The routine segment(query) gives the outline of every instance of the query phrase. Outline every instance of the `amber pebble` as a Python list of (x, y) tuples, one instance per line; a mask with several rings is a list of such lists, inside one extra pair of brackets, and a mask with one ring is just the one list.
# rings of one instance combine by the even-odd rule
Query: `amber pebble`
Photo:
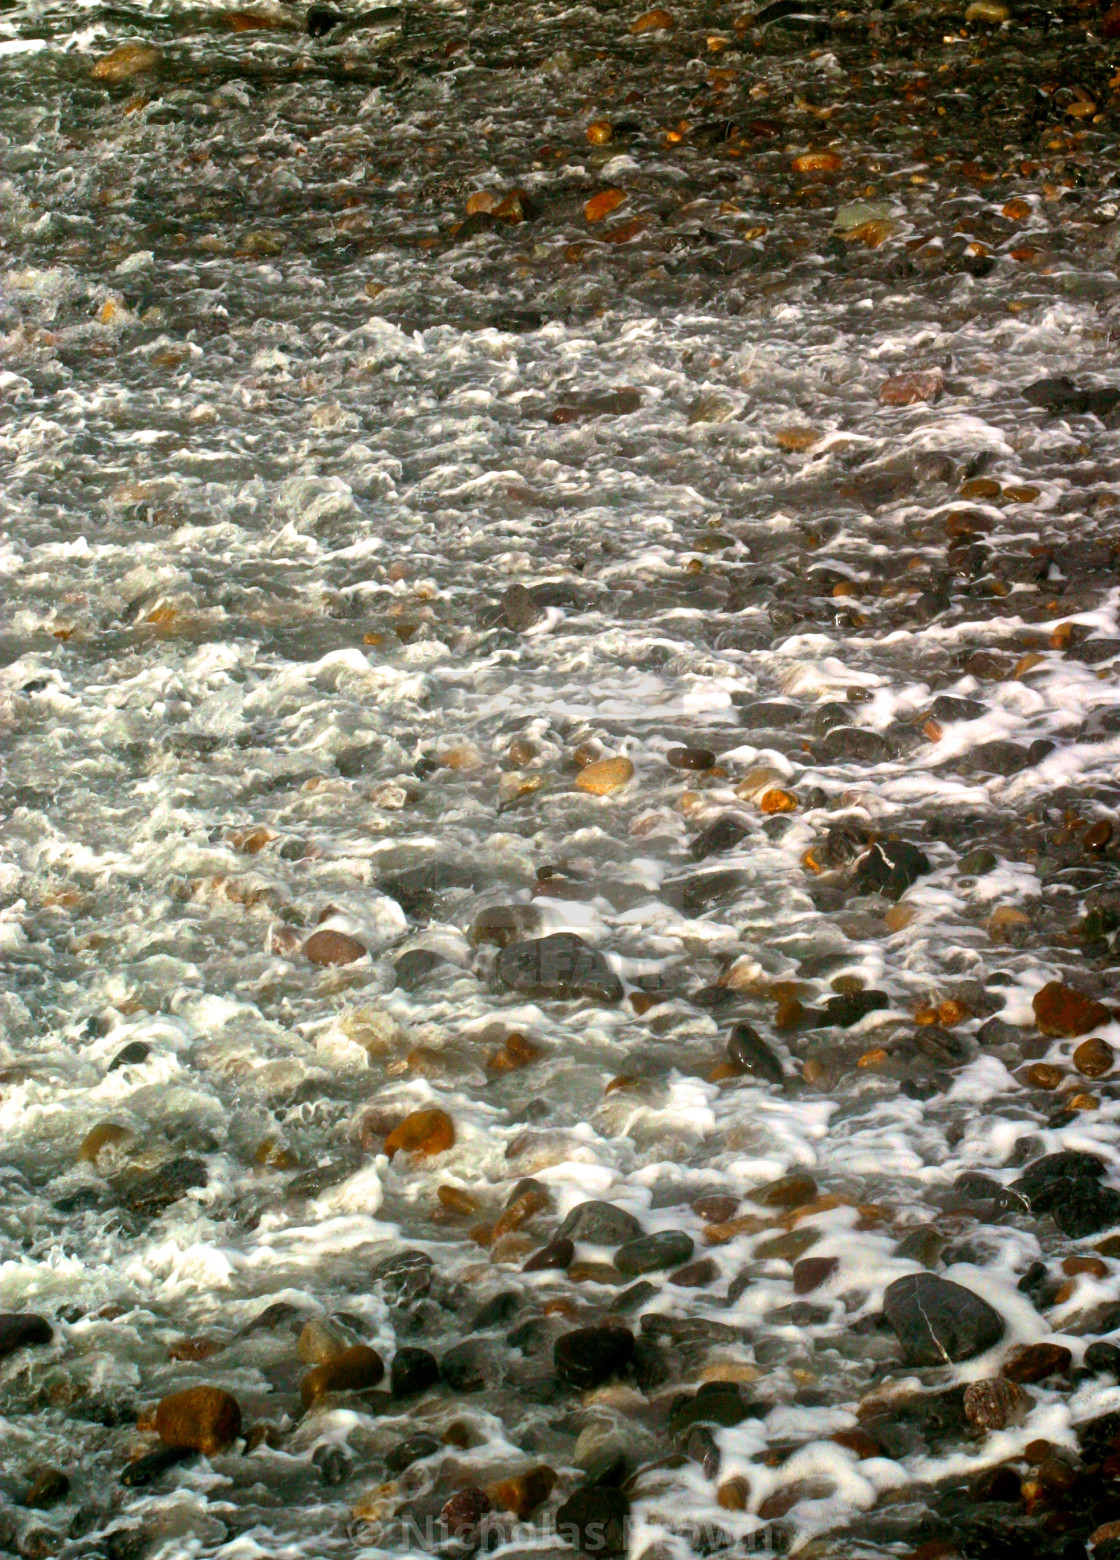
[(889, 1054), (883, 1047), (875, 1047), (861, 1054), (857, 1061), (857, 1067), (862, 1068), (873, 1068), (881, 1066), (888, 1060)]
[(1012, 672), (1012, 679), (1020, 679), (1039, 667), (1045, 665), (1046, 661), (1044, 656), (1035, 652), (1028, 652), (1016, 662)]
[(704, 1242), (710, 1245), (720, 1245), (745, 1234), (758, 1234), (770, 1226), (767, 1220), (752, 1214), (745, 1214), (726, 1221), (712, 1221), (703, 1231)]
[(1093, 1029), (1111, 1021), (1111, 1014), (1103, 1004), (1060, 982), (1051, 981), (1035, 994), (1032, 1005), (1038, 1027), (1043, 1034), (1054, 1037), (1074, 1038), (1088, 1033)]
[(478, 1199), (461, 1188), (445, 1183), (437, 1187), (437, 1198), (442, 1206), (465, 1216), (477, 1213), (479, 1205)]
[(739, 1476), (723, 1481), (718, 1487), (716, 1493), (717, 1503), (722, 1509), (743, 1512), (747, 1510), (750, 1497), (750, 1487), (745, 1478)]
[(155, 70), (162, 61), (161, 52), (152, 45), (132, 43), (120, 46), (98, 60), (92, 67), (91, 75), (95, 80), (116, 84), (126, 81), (138, 74)]
[(851, 1427), (835, 1432), (831, 1438), (834, 1443), (854, 1453), (861, 1460), (880, 1457), (883, 1453), (880, 1444), (871, 1433), (860, 1427)]
[(800, 453), (812, 448), (821, 441), (824, 435), (818, 430), (808, 427), (791, 426), (777, 429), (774, 436), (779, 447), (791, 453)]
[(468, 197), (465, 208), (467, 217), (481, 213), (486, 214), (493, 213), (501, 203), (502, 198), (500, 194), (489, 190), (475, 191)]
[(547, 1500), (556, 1482), (557, 1474), (549, 1465), (540, 1465), (525, 1472), (487, 1486), (486, 1494), (494, 1506), (511, 1512), (521, 1520), (525, 1520)]
[(1092, 1111), (1098, 1109), (1100, 1102), (1095, 1096), (1087, 1093), (1078, 1093), (1068, 1097), (1065, 1102), (1068, 1109), (1076, 1111)]
[(575, 782), (577, 788), (594, 795), (602, 796), (610, 794), (622, 788), (633, 778), (635, 771), (631, 761), (623, 757), (588, 762), (581, 770)]
[(966, 1387), (964, 1395), (964, 1410), (966, 1418), (977, 1429), (988, 1431), (1002, 1430), (1006, 1425), (1020, 1421), (1031, 1407), (1031, 1399), (1015, 1381), (998, 1378), (973, 1382)]
[(523, 1035), (515, 1032), (507, 1037), (503, 1045), (489, 1055), (485, 1064), (488, 1071), (502, 1074), (521, 1069), (539, 1059), (545, 1053)]
[(384, 1151), (390, 1159), (398, 1152), (416, 1153), (429, 1156), (444, 1152), (452, 1147), (456, 1141), (454, 1125), (450, 1116), (439, 1108), (432, 1108), (414, 1111), (385, 1138)]
[(740, 1078), (745, 1075), (746, 1069), (730, 1061), (725, 1060), (718, 1063), (711, 1069), (707, 1076), (709, 1082), (717, 1084)]
[(323, 967), (345, 965), (363, 958), (367, 952), (366, 946), (352, 936), (334, 929), (322, 929), (312, 934), (303, 945), (304, 955), (312, 964)]
[(584, 213), (586, 221), (591, 224), (601, 221), (626, 200), (626, 192), (617, 188), (608, 188), (591, 197), (585, 204)]
[(913, 922), (916, 912), (913, 907), (903, 904), (897, 904), (890, 907), (885, 913), (883, 918), (886, 929), (893, 933), (901, 932)]
[(155, 1410), (154, 1427), (161, 1440), (168, 1445), (198, 1451), (207, 1457), (222, 1451), (234, 1441), (241, 1431), (242, 1416), (237, 1400), (228, 1392), (212, 1386), (197, 1386), (167, 1395), (162, 1399)]
[(689, 771), (707, 771), (714, 767), (717, 757), (711, 750), (689, 747), (672, 747), (665, 753), (666, 761), (672, 768)]
[(168, 1352), (169, 1360), (180, 1362), (199, 1362), (207, 1360), (223, 1350), (226, 1346), (221, 1341), (204, 1336), (181, 1338), (170, 1346)]
[(1092, 1277), (1102, 1279), (1108, 1276), (1109, 1270), (1107, 1265), (1100, 1257), (1084, 1256), (1070, 1256), (1062, 1260), (1062, 1272), (1071, 1277), (1082, 1275), (1088, 1275)]
[(615, 1286), (621, 1282), (621, 1275), (613, 1266), (604, 1262), (588, 1261), (572, 1262), (567, 1271), (568, 1279), (574, 1283), (592, 1283)]
[(1032, 503), (1040, 496), (1040, 491), (1037, 487), (1029, 485), (1012, 485), (1004, 488), (1002, 496), (1005, 501), (1013, 503)]
[(1025, 1068), (1022, 1075), (1023, 1079), (1029, 1086), (1046, 1090), (1053, 1090), (1059, 1087), (1065, 1075), (1060, 1069), (1050, 1064), (1042, 1063), (1034, 1063)]
[(103, 1122), (95, 1126), (87, 1133), (78, 1150), (78, 1162), (95, 1163), (100, 1154), (107, 1148), (119, 1148), (133, 1140), (134, 1134), (129, 1128), (110, 1122)]
[(1111, 1070), (1115, 1061), (1115, 1052), (1107, 1042), (1097, 1036), (1084, 1041), (1075, 1048), (1072, 1058), (1074, 1067), (1085, 1077), (1096, 1078), (1103, 1076)]
[(630, 994), (629, 1000), (634, 1013), (639, 1017), (643, 1016), (652, 1009), (660, 1005), (663, 999), (651, 993), (636, 991)]
[(492, 1228), (491, 1237), (494, 1241), (518, 1229), (531, 1218), (551, 1206), (551, 1198), (546, 1189), (540, 1186), (532, 1186), (512, 1200)]
[(1053, 1374), (1068, 1373), (1073, 1358), (1070, 1349), (1062, 1345), (1043, 1342), (1018, 1348), (1004, 1361), (1001, 1371), (1003, 1377), (1018, 1384), (1040, 1382)]
[(795, 997), (788, 997), (779, 1002), (776, 1012), (774, 1022), (775, 1029), (781, 1032), (787, 1032), (796, 1028), (800, 1023), (804, 1009), (799, 999)]
[(758, 799), (758, 807), (763, 813), (770, 814), (786, 813), (797, 809), (798, 803), (797, 798), (791, 793), (779, 788), (773, 788), (764, 792)]
[(805, 1172), (796, 1172), (757, 1187), (747, 1194), (751, 1201), (770, 1207), (797, 1208), (812, 1202), (818, 1195), (818, 1187), (813, 1177)]
[(309, 1408), (325, 1393), (353, 1391), (376, 1387), (384, 1375), (384, 1364), (379, 1354), (367, 1345), (359, 1344), (344, 1350), (331, 1361), (317, 1366), (307, 1373), (301, 1383), (301, 1397), (304, 1407)]
[(1108, 819), (1102, 819), (1090, 826), (1083, 837), (1082, 843), (1085, 849), (1093, 851), (1103, 851), (1112, 840), (1113, 832), (1113, 825)]
[(612, 140), (613, 128), (610, 122), (606, 120), (596, 120), (589, 124), (586, 131), (586, 138), (592, 145), (599, 146), (607, 144)]
[(1002, 209), (1002, 215), (1009, 220), (1017, 222), (1025, 221), (1031, 216), (1032, 208), (1027, 201), (1020, 199), (1012, 199), (1005, 203)]
[(675, 25), (673, 16), (666, 9), (657, 8), (644, 13), (631, 24), (630, 31), (632, 35), (638, 35), (652, 31), (672, 29)]
[(800, 174), (808, 174), (831, 173), (839, 171), (843, 165), (843, 159), (838, 153), (825, 151), (802, 154), (793, 160), (792, 167), (794, 172)]
[(940, 369), (928, 370), (912, 370), (888, 379), (879, 388), (879, 401), (883, 406), (902, 407), (918, 403), (936, 401), (943, 391), (943, 378)]

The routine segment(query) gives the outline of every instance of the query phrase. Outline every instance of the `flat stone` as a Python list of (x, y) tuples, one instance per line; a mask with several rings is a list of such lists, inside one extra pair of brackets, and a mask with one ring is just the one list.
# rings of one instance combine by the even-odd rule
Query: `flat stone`
[(622, 1245), (615, 1254), (614, 1265), (620, 1273), (627, 1277), (636, 1277), (649, 1272), (676, 1267), (689, 1261), (694, 1251), (693, 1237), (682, 1231), (666, 1231), (639, 1237)]
[(615, 1247), (637, 1239), (643, 1233), (641, 1224), (633, 1215), (605, 1201), (591, 1200), (578, 1205), (570, 1211), (557, 1232), (556, 1241), (565, 1238), (589, 1244)]
[(227, 1448), (241, 1432), (242, 1416), (237, 1400), (228, 1392), (212, 1386), (196, 1386), (168, 1395), (160, 1401), (155, 1414), (155, 1430), (167, 1446), (195, 1451), (211, 1456)]
[(902, 1346), (905, 1363), (914, 1366), (941, 1365), (969, 1359), (993, 1347), (1004, 1335), (1005, 1325), (1001, 1316), (988, 1303), (968, 1289), (932, 1274), (907, 1275), (888, 1286), (884, 1296), (884, 1312)]
[(1032, 1005), (1038, 1027), (1043, 1034), (1055, 1037), (1076, 1038), (1110, 1022), (1112, 1014), (1103, 1004), (1060, 982), (1048, 982), (1034, 997)]
[(543, 938), (515, 943), (503, 949), (497, 958), (496, 971), (499, 982), (524, 996), (570, 1000), (584, 997), (610, 1003), (622, 1000), (622, 985), (602, 955), (573, 933), (561, 932)]
[(780, 1061), (772, 1049), (749, 1023), (739, 1022), (732, 1030), (727, 1043), (727, 1053), (730, 1063), (745, 1074), (773, 1084), (781, 1084), (784, 1080), (784, 1072)]
[(563, 1335), (554, 1345), (554, 1363), (557, 1376), (564, 1384), (581, 1389), (596, 1388), (626, 1370), (634, 1356), (634, 1336), (628, 1329), (620, 1327), (590, 1326)]

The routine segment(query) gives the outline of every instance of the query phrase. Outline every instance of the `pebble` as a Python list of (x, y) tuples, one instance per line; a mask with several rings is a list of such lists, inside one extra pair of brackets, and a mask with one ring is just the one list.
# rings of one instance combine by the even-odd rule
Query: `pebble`
[(303, 945), (303, 953), (312, 964), (322, 967), (348, 965), (366, 956), (367, 949), (358, 939), (335, 929), (323, 928), (312, 934)]
[(983, 22), (997, 27), (1011, 18), (1011, 7), (1000, 0), (972, 0), (965, 12), (966, 22)]
[(633, 1215), (605, 1201), (591, 1200), (576, 1205), (565, 1218), (557, 1232), (557, 1239), (565, 1238), (589, 1244), (616, 1247), (636, 1239), (643, 1234), (641, 1224)]
[(710, 750), (690, 747), (671, 747), (665, 754), (666, 761), (670, 767), (680, 770), (702, 772), (710, 770), (716, 765), (716, 754)]
[(1032, 1007), (1038, 1027), (1043, 1034), (1055, 1037), (1076, 1038), (1111, 1021), (1111, 1014), (1103, 1004), (1060, 982), (1052, 981), (1043, 986), (1033, 998)]
[(336, 1358), (357, 1341), (351, 1330), (335, 1322), (324, 1319), (315, 1319), (308, 1322), (302, 1329), (297, 1340), (296, 1350), (301, 1361), (308, 1365), (324, 1365)]
[(77, 1160), (81, 1162), (94, 1164), (105, 1149), (122, 1148), (134, 1140), (134, 1133), (126, 1127), (110, 1122), (104, 1122), (97, 1125), (86, 1135), (78, 1149)]
[(784, 1072), (781, 1063), (773, 1051), (749, 1023), (741, 1022), (732, 1029), (727, 1044), (727, 1053), (730, 1063), (742, 1073), (769, 1083), (780, 1084), (784, 1082)]
[(46, 1509), (65, 1499), (70, 1490), (70, 1479), (63, 1471), (52, 1467), (44, 1467), (34, 1473), (29, 1486), (22, 1496), (19, 1503), (28, 1509)]
[(53, 1331), (48, 1321), (39, 1315), (28, 1313), (0, 1313), (0, 1360), (21, 1348), (48, 1344), (53, 1341)]
[(566, 1237), (558, 1237), (537, 1252), (524, 1263), (522, 1271), (526, 1273), (567, 1269), (574, 1260), (574, 1243)]
[(625, 1553), (627, 1546), (627, 1526), (631, 1508), (629, 1498), (619, 1489), (601, 1485), (587, 1485), (573, 1493), (556, 1511), (556, 1536), (577, 1550), (589, 1555)]
[(110, 84), (119, 84), (130, 80), (137, 75), (157, 70), (162, 62), (162, 52), (153, 46), (140, 43), (130, 43), (118, 47), (96, 61), (91, 70), (92, 79)]
[(919, 403), (933, 402), (940, 398), (944, 388), (943, 378), (940, 369), (921, 371), (910, 371), (888, 379), (879, 388), (879, 400), (882, 405), (892, 407), (904, 407)]
[(590, 144), (597, 146), (607, 145), (611, 140), (613, 135), (613, 127), (608, 120), (596, 120), (589, 124), (586, 131), (586, 137)]
[(679, 1269), (670, 1275), (668, 1282), (678, 1288), (699, 1288), (706, 1287), (717, 1281), (720, 1275), (719, 1264), (713, 1258), (702, 1258)]
[(502, 950), (495, 966), (497, 977), (501, 983), (524, 996), (568, 1000), (585, 997), (608, 1003), (620, 1002), (623, 994), (622, 986), (603, 956), (573, 933), (560, 932), (544, 938), (519, 942)]
[(468, 1487), (457, 1492), (445, 1502), (440, 1512), (440, 1521), (450, 1534), (461, 1543), (470, 1544), (479, 1526), (492, 1509), (490, 1498), (483, 1489), (475, 1487)]
[(456, 1139), (454, 1123), (446, 1112), (436, 1107), (413, 1112), (387, 1135), (384, 1144), (384, 1152), (391, 1159), (399, 1152), (429, 1157), (448, 1151), (454, 1146)]
[(800, 1296), (811, 1292), (827, 1282), (839, 1268), (839, 1259), (835, 1257), (807, 1257), (799, 1260), (794, 1264), (792, 1277), (794, 1292)]
[(393, 1359), (390, 1374), (391, 1390), (394, 1397), (415, 1395), (428, 1390), (438, 1382), (440, 1374), (439, 1364), (435, 1356), (425, 1348), (413, 1346), (405, 1346), (398, 1349)]
[(1072, 1057), (1073, 1065), (1083, 1076), (1094, 1078), (1100, 1077), (1111, 1071), (1115, 1061), (1115, 1052), (1107, 1042), (1097, 1036), (1084, 1041), (1075, 1048)]
[(126, 1066), (141, 1065), (151, 1053), (151, 1048), (146, 1042), (134, 1041), (125, 1045), (113, 1059), (107, 1070), (109, 1074)]
[(594, 224), (602, 220), (621, 205), (626, 200), (626, 192), (617, 188), (609, 188), (599, 192), (587, 201), (584, 208), (585, 220), (590, 224)]
[(203, 1385), (188, 1388), (165, 1396), (155, 1410), (154, 1427), (161, 1440), (169, 1447), (194, 1451), (210, 1457), (228, 1448), (242, 1432), (242, 1414), (238, 1402), (230, 1393), (216, 1387)]
[(1042, 1342), (1016, 1349), (1004, 1362), (1001, 1368), (1001, 1375), (1008, 1381), (1019, 1384), (1040, 1382), (1056, 1374), (1068, 1374), (1072, 1364), (1072, 1354), (1069, 1348), (1063, 1345)]
[(687, 1233), (680, 1231), (665, 1231), (639, 1237), (624, 1244), (615, 1252), (614, 1267), (625, 1277), (637, 1277), (649, 1272), (676, 1267), (689, 1261), (693, 1254), (694, 1242)]
[(629, 1367), (634, 1355), (634, 1337), (630, 1331), (622, 1327), (588, 1326), (563, 1335), (554, 1344), (554, 1362), (557, 1378), (564, 1384), (581, 1390), (595, 1388), (621, 1374)]
[(661, 8), (657, 8), (644, 13), (631, 24), (630, 31), (632, 35), (640, 35), (647, 32), (654, 31), (670, 30), (676, 25), (671, 13)]
[(384, 1375), (384, 1364), (379, 1354), (367, 1345), (359, 1344), (348, 1348), (328, 1362), (315, 1367), (302, 1380), (300, 1390), (304, 1408), (308, 1409), (326, 1393), (357, 1391), (377, 1387)]
[(635, 772), (633, 763), (623, 756), (590, 762), (582, 769), (575, 782), (578, 789), (597, 796), (609, 795), (623, 788), (632, 780)]
[(549, 1497), (557, 1481), (556, 1471), (546, 1464), (541, 1464), (520, 1473), (487, 1486), (486, 1492), (494, 1507), (511, 1512), (520, 1520), (527, 1520)]
[(964, 1413), (970, 1424), (983, 1431), (996, 1431), (1004, 1429), (1007, 1425), (1022, 1423), (1033, 1402), (1017, 1383), (1011, 1380), (998, 1378), (970, 1383), (964, 1391)]
[(1005, 1331), (1003, 1319), (988, 1303), (968, 1289), (932, 1274), (907, 1275), (889, 1285), (884, 1295), (884, 1312), (902, 1347), (905, 1364), (912, 1366), (940, 1365), (966, 1360), (985, 1352), (999, 1342)]

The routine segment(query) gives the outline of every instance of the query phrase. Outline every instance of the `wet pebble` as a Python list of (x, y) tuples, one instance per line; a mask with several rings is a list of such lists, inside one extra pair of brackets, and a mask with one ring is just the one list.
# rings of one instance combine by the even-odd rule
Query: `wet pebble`
[(242, 1415), (238, 1402), (229, 1392), (213, 1386), (195, 1386), (171, 1394), (160, 1400), (155, 1412), (154, 1427), (161, 1440), (169, 1447), (195, 1451), (209, 1457), (227, 1449), (241, 1433)]

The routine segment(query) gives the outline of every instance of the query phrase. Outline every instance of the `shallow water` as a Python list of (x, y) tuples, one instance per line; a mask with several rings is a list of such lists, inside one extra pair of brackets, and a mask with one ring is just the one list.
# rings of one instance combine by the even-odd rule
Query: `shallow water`
[[(397, 1478), (385, 1520), (540, 1461), (560, 1476), (535, 1532), (582, 1478), (587, 1442), (610, 1429), (629, 1456), (632, 1554), (766, 1543), (810, 1554), (896, 1554), (951, 1527), (952, 1492), (1041, 1439), (1076, 1453), (1077, 1427), (1120, 1405), (1108, 1372), (1044, 1380), (1022, 1425), (862, 1459), (831, 1439), (868, 1399), (992, 1376), (1012, 1343), (1065, 1342), (1077, 1367), (1120, 1288), (1116, 1258), (1060, 1287), (1062, 1259), (1099, 1244), (954, 1186), (970, 1170), (1007, 1184), (1039, 1153), (1085, 1148), (1118, 1170), (1116, 1086), (1072, 1068), (1074, 1041), (1039, 1034), (1031, 999), (1051, 979), (1111, 999), (1116, 844), (1084, 840), (1120, 797), (1120, 446), (1110, 410), (1030, 404), (1023, 388), (1060, 374), (1089, 390), (1115, 383), (1117, 207), (1110, 91), (1117, 60), (1095, 14), (1024, 8), (997, 34), (948, 7), (904, 6), (736, 31), (733, 7), (633, 37), (617, 9), (423, 6), (395, 24), (311, 41), (297, 12), (258, 12), (278, 25), (239, 32), (218, 9), (15, 5), (0, 13), (0, 257), (3, 767), (0, 1307), (49, 1317), (55, 1342), (5, 1361), (0, 1487), (13, 1502), (43, 1463), (67, 1470), (70, 1494), (44, 1513), (10, 1505), (4, 1539), (22, 1554), (288, 1556), (408, 1547), (395, 1529), (352, 1517), (401, 1437), (424, 1427), (451, 1444)], [(652, 1230), (686, 1230), (717, 1272), (699, 1289), (665, 1282), (626, 1321), (667, 1343), (662, 1371), (581, 1397), (554, 1382), (553, 1337), (604, 1316), (626, 1282), (519, 1270), (584, 1198), (606, 1198)], [(514, 1291), (481, 1392), (444, 1385), (415, 1401), (332, 1400), (301, 1419), (294, 1331), (240, 1331), (277, 1300), (304, 1319), (338, 1313), (388, 1360), (405, 1342), (445, 1351), (498, 1291)], [(946, 1370), (908, 1368), (874, 1321), (887, 1285), (925, 1262), (992, 1302), (1007, 1324), (1001, 1348)], [(197, 1381), (225, 1386), (278, 1443), (181, 1464), (144, 1489), (120, 1485), (145, 1404)], [(517, 904), (521, 937), (573, 930), (604, 953), (627, 993), (621, 1002), (540, 999), (503, 988), (482, 913)], [(717, 1432), (718, 1475), (666, 1435), (672, 1397), (733, 1366), (752, 1381), (753, 1417)], [(1056, 1496), (991, 1512), (1037, 1551), (1100, 1525)], [(852, 874), (875, 836), (920, 845), (930, 868), (895, 900)], [(381, 1139), (411, 1110), (439, 1105), (457, 1141), (436, 1159), (384, 1156)], [(748, 1020), (779, 1056), (782, 1085), (717, 1075), (732, 1024)], [(794, 1228), (840, 1265), (816, 1291), (794, 1296), (791, 1247), (758, 1252)], [(458, 227), (471, 193), (527, 191), (533, 220)], [(486, 1232), (523, 1176), (547, 1188), (552, 1205), (490, 1245)], [(709, 1246), (696, 1198), (729, 1193), (761, 1226)], [(300, 948), (323, 918), (369, 950), (347, 967), (315, 968)], [(810, 1171), (826, 1201), (787, 1213), (748, 1194), (790, 1171)], [(636, 766), (625, 787), (601, 797), (576, 788), (578, 750)], [(403, 1294), (375, 1265), (405, 1249), (429, 1253), (438, 1276)], [(139, 1175), (179, 1159), (195, 1166), (168, 1207), (135, 1193)], [(142, 40), (161, 54), (119, 83), (90, 75), (113, 47)], [(863, 988), (888, 999), (851, 1028), (832, 1022), (823, 1003)], [(511, 1031), (527, 1034), (541, 1056), (505, 1074), (487, 1062)], [(742, 837), (697, 863), (690, 842), (729, 812)], [(884, 405), (883, 383), (920, 369), (931, 399)], [(715, 772), (673, 769), (665, 753), (681, 743), (715, 752)], [(202, 1363), (168, 1358), (180, 1339), (205, 1336), (224, 1346)], [(87, 1132), (109, 1121), (133, 1136), (80, 1160)], [(594, 224), (584, 202), (611, 187), (626, 200)], [(716, 1504), (716, 1487), (744, 1478), (745, 1511)], [(1054, 1282), (1030, 1298), (1018, 1281), (1040, 1259)], [(798, 173), (795, 158), (831, 148), (837, 168)], [(1056, 1090), (1023, 1081), (1030, 1062), (1057, 1066)], [(757, 798), (778, 787), (798, 806), (767, 815)], [(615, 123), (608, 146), (586, 141), (594, 119)]]

